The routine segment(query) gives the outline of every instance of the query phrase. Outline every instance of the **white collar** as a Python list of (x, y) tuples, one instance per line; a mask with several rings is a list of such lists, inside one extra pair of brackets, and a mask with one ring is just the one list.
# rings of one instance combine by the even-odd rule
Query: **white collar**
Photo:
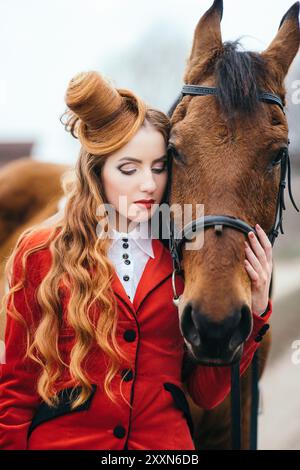
[(138, 247), (150, 257), (154, 258), (154, 254), (152, 246), (152, 240), (149, 235), (148, 224), (147, 222), (141, 222), (141, 223), (134, 228), (134, 229), (129, 232), (120, 232), (112, 228), (112, 240), (110, 248), (119, 240), (123, 238), (127, 238), (128, 240), (132, 240)]

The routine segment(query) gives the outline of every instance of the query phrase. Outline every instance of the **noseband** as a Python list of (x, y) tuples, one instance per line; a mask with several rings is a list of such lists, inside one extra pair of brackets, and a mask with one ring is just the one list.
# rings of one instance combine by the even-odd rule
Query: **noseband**
[[(226, 215), (208, 215), (195, 220), (188, 224), (180, 231), (176, 232), (175, 228), (174, 219), (170, 217), (170, 229), (169, 248), (172, 256), (173, 264), (172, 284), (173, 288), (173, 302), (177, 308), (180, 300), (176, 292), (175, 281), (175, 275), (184, 273), (181, 267), (183, 245), (191, 240), (192, 236), (201, 230), (208, 228), (213, 227), (217, 235), (221, 235), (225, 226), (243, 233), (247, 236), (250, 231), (256, 233), (255, 228), (251, 226), (245, 221), (238, 218)], [(283, 235), (283, 210), (285, 210), (284, 191), (286, 187), (286, 174), (288, 177), (288, 189), (290, 198), (295, 209), (299, 212), (292, 194), (291, 183), (291, 167), (288, 146), (290, 142), (288, 141), (287, 147), (283, 151), (281, 158), (281, 169), (280, 182), (278, 192), (274, 225), (267, 235), (273, 247), (280, 230)], [(217, 96), (218, 89), (214, 87), (206, 87), (194, 85), (184, 85), (181, 94), (179, 101), (186, 95), (197, 96)], [(267, 92), (261, 92), (259, 96), (259, 100), (265, 103), (278, 105), (285, 115), (284, 106), (280, 97), (275, 94)], [(167, 189), (167, 196), (169, 201), (171, 189), (172, 159), (171, 157), (168, 162), (169, 168), (169, 183)]]

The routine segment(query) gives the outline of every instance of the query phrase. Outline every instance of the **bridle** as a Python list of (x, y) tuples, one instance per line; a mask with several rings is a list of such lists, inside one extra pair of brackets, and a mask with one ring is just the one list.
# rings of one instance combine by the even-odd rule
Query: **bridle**
[[(247, 222), (235, 217), (223, 215), (208, 215), (192, 221), (188, 224), (180, 231), (176, 232), (173, 218), (170, 219), (170, 250), (173, 261), (173, 272), (172, 281), (174, 297), (173, 302), (177, 307), (179, 303), (179, 298), (176, 292), (175, 283), (175, 274), (183, 272), (181, 265), (183, 245), (191, 240), (193, 234), (210, 227), (214, 227), (216, 233), (221, 234), (224, 226), (237, 230), (247, 235), (251, 231), (256, 233), (255, 228), (250, 226)], [(268, 237), (273, 247), (276, 238), (279, 233), (279, 228), (283, 235), (283, 210), (285, 210), (284, 191), (286, 187), (286, 175), (288, 175), (288, 189), (290, 198), (295, 209), (299, 212), (293, 197), (291, 187), (291, 167), (288, 146), (290, 142), (288, 141), (286, 148), (282, 149), (281, 164), (281, 173), (277, 201), (275, 220), (272, 228), (268, 234)], [(198, 96), (217, 95), (217, 88), (192, 85), (184, 85), (182, 89), (180, 100), (186, 95)], [(285, 114), (284, 106), (279, 96), (268, 92), (262, 92), (259, 96), (259, 100), (266, 103), (278, 105)], [(171, 190), (172, 158), (168, 159), (169, 171), (169, 182), (167, 190), (167, 196), (169, 200)]]
[[(247, 236), (250, 231), (256, 233), (255, 228), (251, 226), (245, 221), (238, 218), (226, 215), (208, 215), (197, 219), (184, 226), (182, 230), (176, 231), (174, 218), (170, 217), (169, 249), (171, 253), (173, 265), (172, 281), (173, 295), (173, 304), (178, 307), (180, 298), (176, 293), (175, 278), (176, 274), (183, 274), (183, 270), (181, 266), (182, 260), (182, 251), (184, 244), (192, 240), (192, 236), (202, 230), (213, 227), (217, 235), (222, 234), (224, 226), (238, 231)], [(284, 191), (286, 187), (286, 176), (288, 176), (288, 190), (291, 201), (295, 209), (300, 212), (293, 198), (291, 186), (291, 167), (288, 147), (290, 142), (289, 140), (286, 147), (282, 149), (281, 161), (280, 162), (281, 169), (274, 224), (268, 235), (272, 247), (280, 231), (284, 235), (283, 226), (283, 212), (286, 208), (284, 198)], [(232, 424), (232, 449), (241, 449), (241, 417), (240, 394), (240, 362), (238, 361), (231, 365), (231, 402)], [(251, 417), (250, 449), (256, 449), (257, 445), (257, 425), (258, 403), (258, 349), (254, 356), (252, 366), (252, 394)], [(195, 85), (184, 85), (182, 89), (177, 105), (185, 95), (198, 96), (218, 96), (218, 89), (214, 87), (206, 87)], [(285, 109), (281, 99), (278, 95), (268, 92), (262, 91), (258, 97), (259, 101), (279, 106), (285, 115)], [(168, 160), (168, 171), (167, 200), (170, 200), (171, 187), (172, 165), (173, 155), (171, 151), (171, 156)]]

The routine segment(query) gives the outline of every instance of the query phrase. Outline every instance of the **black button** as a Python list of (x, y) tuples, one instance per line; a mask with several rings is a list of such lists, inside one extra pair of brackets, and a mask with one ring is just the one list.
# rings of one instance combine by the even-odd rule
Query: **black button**
[(135, 330), (130, 330), (130, 329), (125, 331), (123, 337), (124, 335), (124, 339), (128, 342), (132, 342), (135, 341), (136, 337), (136, 333)]
[(124, 379), (124, 381), (128, 382), (132, 380), (133, 378), (133, 373), (131, 369), (125, 369), (121, 371), (121, 375)]
[(130, 279), (128, 275), (124, 275), (123, 278), (124, 281), (128, 281)]
[(116, 426), (114, 429), (113, 434), (114, 432), (114, 436), (121, 439), (125, 437), (126, 433), (126, 431), (124, 427), (122, 426)]
[(128, 238), (122, 238), (122, 241), (127, 242), (128, 242)]
[(123, 243), (122, 247), (123, 245), (123, 248), (127, 249), (129, 245), (127, 244), (129, 243)]
[(130, 298), (130, 296), (128, 295), (129, 300)]
[(258, 342), (262, 341), (263, 337), (264, 336), (258, 335), (257, 336), (255, 339), (256, 342)]
[(122, 255), (123, 259), (128, 259), (129, 257), (130, 256), (126, 253), (125, 253)]
[(131, 263), (131, 261), (127, 259), (123, 262), (127, 265), (130, 265)]
[(270, 325), (266, 323), (260, 330), (259, 333), (260, 335), (264, 335), (267, 331), (269, 329)]

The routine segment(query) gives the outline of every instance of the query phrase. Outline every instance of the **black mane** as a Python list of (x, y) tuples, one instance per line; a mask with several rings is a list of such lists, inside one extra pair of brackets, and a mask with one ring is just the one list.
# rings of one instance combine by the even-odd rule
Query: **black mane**
[[(213, 64), (213, 72), (216, 78), (216, 86), (218, 90), (217, 98), (221, 109), (224, 115), (230, 119), (234, 119), (237, 112), (250, 115), (259, 109), (260, 103), (258, 98), (260, 90), (260, 84), (266, 82), (266, 70), (263, 58), (257, 53), (238, 50), (241, 42), (238, 41), (224, 43), (222, 52)], [(169, 109), (168, 114), (170, 118), (181, 99), (181, 94)]]
[(260, 103), (258, 98), (260, 90), (260, 84), (266, 81), (266, 73), (265, 64), (261, 56), (257, 53), (238, 50), (239, 41), (223, 43), (223, 52), (214, 64), (214, 69), (218, 91), (218, 100), (223, 113), (228, 117), (233, 117), (237, 111), (246, 114), (251, 114), (256, 111)]

